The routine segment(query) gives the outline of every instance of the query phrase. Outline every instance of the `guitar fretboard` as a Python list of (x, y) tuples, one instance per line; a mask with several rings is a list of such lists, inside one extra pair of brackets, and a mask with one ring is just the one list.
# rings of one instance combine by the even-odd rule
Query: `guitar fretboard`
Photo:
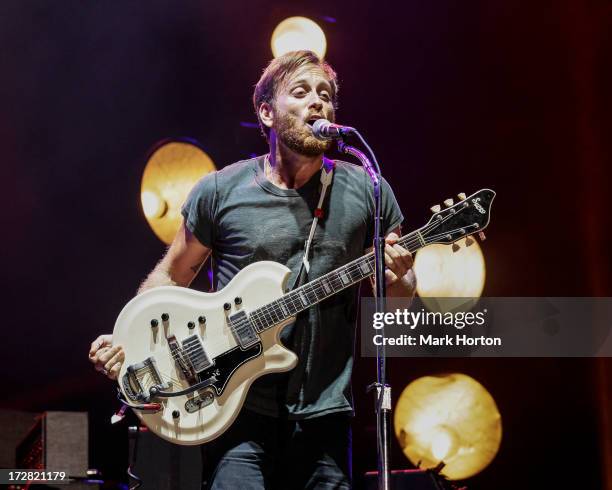
[[(257, 331), (261, 332), (276, 325), (339, 292), (374, 274), (374, 253), (371, 252), (298, 288), (291, 291), (276, 300), (250, 312), (249, 317), (251, 322)], [(419, 229), (400, 238), (397, 243), (413, 253), (425, 244)]]

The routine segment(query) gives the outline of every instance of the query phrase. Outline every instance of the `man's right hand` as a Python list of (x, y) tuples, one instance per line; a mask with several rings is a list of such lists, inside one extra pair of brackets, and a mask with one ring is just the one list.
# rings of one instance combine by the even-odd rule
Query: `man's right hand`
[(100, 335), (91, 345), (89, 356), (90, 361), (94, 364), (96, 370), (101, 372), (106, 375), (109, 379), (116, 380), (119, 374), (120, 370), (125, 358), (124, 352), (121, 346), (113, 346), (112, 341), (112, 335)]

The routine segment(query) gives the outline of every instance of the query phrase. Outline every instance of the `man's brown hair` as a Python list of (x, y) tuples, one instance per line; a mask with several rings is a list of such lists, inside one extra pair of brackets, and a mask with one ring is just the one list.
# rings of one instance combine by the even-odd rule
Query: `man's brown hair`
[(255, 87), (253, 95), (253, 103), (260, 127), (267, 141), (271, 129), (264, 125), (259, 116), (259, 108), (263, 102), (273, 105), (278, 87), (291, 75), (297, 71), (301, 67), (309, 64), (317, 66), (322, 69), (327, 76), (332, 90), (331, 97), (334, 108), (337, 108), (337, 98), (338, 88), (337, 75), (331, 66), (316, 55), (313, 51), (303, 50), (299, 51), (292, 51), (272, 60), (265, 69), (261, 77)]

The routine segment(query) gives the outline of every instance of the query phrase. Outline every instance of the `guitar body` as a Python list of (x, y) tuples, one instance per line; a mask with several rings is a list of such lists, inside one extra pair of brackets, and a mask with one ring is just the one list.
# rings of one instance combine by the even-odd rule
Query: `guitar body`
[[(151, 289), (134, 298), (125, 306), (117, 320), (113, 334), (113, 343), (124, 346), (125, 358), (119, 377), (120, 388), (126, 400), (132, 404), (155, 402), (161, 402), (160, 411), (140, 410), (134, 411), (152, 432), (173, 443), (192, 445), (204, 443), (217, 437), (231, 425), (241, 409), (249, 387), (256, 379), (265, 374), (288, 371), (297, 364), (297, 356), (282, 345), (279, 339), (280, 331), (295, 320), (290, 318), (259, 334), (259, 342), (247, 348), (241, 348), (231, 331), (228, 318), (240, 310), (249, 311), (283, 296), (290, 270), (283, 265), (273, 262), (256, 262), (241, 270), (221, 292), (205, 293), (182, 287), (166, 286)], [(172, 335), (180, 345), (184, 339), (195, 336), (200, 339), (205, 355), (212, 365), (190, 380), (171, 353)], [(151, 386), (159, 385), (157, 375), (167, 386), (167, 391), (175, 392), (187, 389), (212, 377), (216, 381), (203, 388), (184, 395), (146, 399)], [(183, 347), (188, 353), (193, 347)], [(157, 326), (152, 326), (152, 321), (157, 321)], [(142, 367), (144, 360), (150, 360)]]

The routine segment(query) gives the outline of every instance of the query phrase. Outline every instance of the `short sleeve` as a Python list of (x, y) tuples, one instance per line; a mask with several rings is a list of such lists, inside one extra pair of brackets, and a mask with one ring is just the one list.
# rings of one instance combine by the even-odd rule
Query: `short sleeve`
[[(387, 181), (383, 177), (381, 186), (382, 194), (382, 214), (383, 220), (384, 236), (388, 235), (391, 231), (400, 226), (404, 218), (393, 191)], [(371, 182), (368, 177), (367, 182), (370, 206), (370, 225), (366, 237), (366, 241), (364, 245), (364, 250), (372, 246), (374, 237), (374, 215), (375, 207), (373, 190)]]
[(215, 217), (217, 206), (217, 172), (208, 174), (198, 181), (189, 194), (181, 209), (181, 213), (184, 218), (187, 229), (206, 247), (211, 248), (213, 243), (215, 223)]

